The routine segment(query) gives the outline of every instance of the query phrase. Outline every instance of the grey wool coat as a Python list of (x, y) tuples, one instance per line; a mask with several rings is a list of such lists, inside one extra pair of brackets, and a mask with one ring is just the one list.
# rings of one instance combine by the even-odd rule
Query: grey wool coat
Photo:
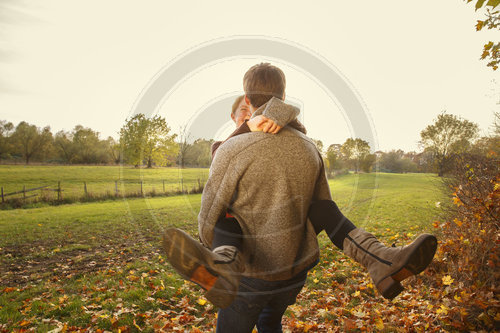
[[(244, 276), (269, 280), (285, 280), (312, 266), (319, 256), (319, 250), (315, 231), (307, 217), (310, 204), (314, 200), (332, 200), (321, 156), (313, 142), (304, 133), (290, 126), (286, 126), (276, 135), (259, 132), (251, 132), (232, 137), (219, 147), (212, 162), (208, 179), (202, 195), (201, 209), (198, 218), (200, 238), (205, 246), (210, 247), (213, 239), (214, 228), (218, 219), (228, 211), (238, 220), (243, 231), (243, 256), (245, 264)], [(280, 125), (297, 122), (298, 109), (273, 97), (270, 101), (255, 111), (253, 117), (262, 113)]]

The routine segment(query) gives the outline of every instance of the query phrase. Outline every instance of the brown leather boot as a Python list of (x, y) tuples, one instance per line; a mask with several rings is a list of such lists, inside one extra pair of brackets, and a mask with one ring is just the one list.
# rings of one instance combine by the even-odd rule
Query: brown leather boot
[(349, 233), (343, 243), (344, 253), (359, 263), (366, 267), (377, 289), (383, 297), (390, 299), (394, 298), (402, 292), (403, 288), (400, 282), (410, 276), (418, 274), (424, 270), (429, 265), (433, 258), (437, 248), (437, 240), (435, 236), (428, 234), (419, 235), (411, 244), (401, 247), (387, 247), (377, 240), (375, 236), (360, 228), (356, 228)]
[(202, 244), (180, 229), (172, 228), (166, 230), (163, 236), (163, 249), (165, 250), (167, 258), (176, 271), (184, 278), (197, 284), (203, 288), (206, 292), (205, 297), (215, 305), (221, 308), (225, 308), (231, 304), (237, 293), (241, 274), (244, 268), (240, 252), (234, 246), (222, 246), (211, 251), (203, 246)]

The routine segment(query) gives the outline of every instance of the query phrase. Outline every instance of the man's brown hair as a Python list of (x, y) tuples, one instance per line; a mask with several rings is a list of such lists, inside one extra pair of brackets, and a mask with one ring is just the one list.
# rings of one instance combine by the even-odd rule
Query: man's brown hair
[(233, 114), (234, 115), (239, 105), (244, 97), (244, 95), (240, 95), (242, 96), (238, 96), (235, 100), (232, 106), (232, 110), (231, 114)]
[(251, 67), (245, 74), (243, 80), (243, 84), (245, 93), (248, 97), (252, 106), (257, 108), (269, 101), (273, 96), (282, 100), (285, 91), (286, 83), (285, 75), (281, 69), (268, 63), (261, 63)]

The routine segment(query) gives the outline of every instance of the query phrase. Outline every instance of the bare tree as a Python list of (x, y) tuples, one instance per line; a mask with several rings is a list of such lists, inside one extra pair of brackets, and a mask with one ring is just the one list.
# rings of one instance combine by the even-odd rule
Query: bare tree
[(188, 155), (189, 150), (191, 149), (191, 145), (189, 143), (189, 139), (191, 138), (191, 134), (189, 133), (187, 129), (187, 125), (185, 125), (180, 128), (179, 135), (179, 147), (178, 164), (182, 167), (180, 168), (184, 168), (186, 164), (186, 159)]

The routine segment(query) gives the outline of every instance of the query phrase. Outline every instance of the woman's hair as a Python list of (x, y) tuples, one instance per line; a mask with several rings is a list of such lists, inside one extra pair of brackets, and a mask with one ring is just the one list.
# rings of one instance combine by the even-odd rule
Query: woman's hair
[(268, 63), (261, 63), (251, 67), (245, 74), (243, 80), (243, 84), (245, 93), (248, 97), (252, 106), (257, 108), (264, 104), (274, 96), (275, 98), (283, 99), (286, 83), (285, 75), (281, 69)]
[(238, 107), (245, 95), (240, 95), (242, 96), (238, 96), (234, 102), (232, 106), (232, 110), (231, 114), (233, 114), (234, 116), (235, 113), (238, 108)]

